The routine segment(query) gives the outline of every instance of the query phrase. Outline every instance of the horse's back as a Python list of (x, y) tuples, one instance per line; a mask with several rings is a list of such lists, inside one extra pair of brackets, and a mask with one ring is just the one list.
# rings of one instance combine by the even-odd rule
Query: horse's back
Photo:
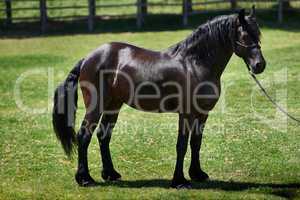
[(130, 60), (139, 60), (147, 62), (148, 61), (154, 62), (169, 57), (165, 54), (161, 53), (161, 52), (143, 48), (131, 44), (120, 42), (111, 42), (103, 44), (93, 51), (86, 56), (83, 66), (84, 65), (96, 67), (94, 70), (99, 70), (99, 68), (106, 68), (111, 69), (115, 67), (120, 63), (125, 60), (129, 61)]

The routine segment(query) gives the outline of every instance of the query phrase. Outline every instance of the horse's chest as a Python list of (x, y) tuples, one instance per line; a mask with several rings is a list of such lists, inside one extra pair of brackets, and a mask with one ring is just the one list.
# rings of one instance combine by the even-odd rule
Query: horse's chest
[(202, 81), (198, 83), (193, 85), (191, 88), (192, 94), (191, 92), (190, 98), (191, 98), (189, 102), (192, 104), (192, 110), (196, 111), (197, 112), (207, 112), (213, 109), (217, 102), (220, 96), (221, 91), (220, 82), (218, 81), (210, 81), (206, 80), (208, 81)]

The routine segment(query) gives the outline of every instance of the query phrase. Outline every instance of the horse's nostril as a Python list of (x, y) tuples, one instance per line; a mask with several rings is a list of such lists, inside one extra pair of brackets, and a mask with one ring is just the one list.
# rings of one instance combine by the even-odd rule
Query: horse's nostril
[(254, 67), (254, 73), (260, 73), (264, 71), (265, 67), (265, 66), (264, 62), (258, 62)]
[(262, 65), (261, 63), (257, 63), (255, 67), (257, 68), (255, 69), (260, 69)]
[(257, 63), (256, 66), (255, 66), (257, 70), (261, 70), (265, 68), (265, 67), (264, 63)]

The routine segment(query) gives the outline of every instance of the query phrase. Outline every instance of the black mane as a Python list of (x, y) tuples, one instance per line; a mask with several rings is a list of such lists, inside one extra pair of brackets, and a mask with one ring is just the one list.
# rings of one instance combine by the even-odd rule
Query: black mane
[(201, 25), (191, 34), (184, 40), (174, 45), (167, 50), (173, 55), (181, 54), (183, 57), (190, 55), (197, 54), (198, 57), (209, 57), (213, 55), (214, 47), (219, 46), (223, 46), (228, 45), (232, 46), (232, 43), (234, 39), (235, 32), (235, 28), (237, 16), (235, 15), (228, 15), (224, 16), (219, 16)]

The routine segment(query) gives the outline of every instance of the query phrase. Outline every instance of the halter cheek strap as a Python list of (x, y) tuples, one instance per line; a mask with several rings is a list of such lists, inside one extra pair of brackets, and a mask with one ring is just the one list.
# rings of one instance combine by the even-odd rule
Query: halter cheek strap
[[(250, 45), (247, 45), (240, 42), (237, 37), (237, 31), (235, 31), (234, 33), (233, 31), (233, 36), (234, 40), (232, 41), (233, 47), (234, 52), (237, 53), (237, 51), (236, 51), (238, 47), (242, 47), (248, 49), (252, 49), (256, 48), (260, 49), (261, 48), (259, 44), (254, 43)], [(237, 30), (237, 28), (238, 27), (234, 27), (234, 30)], [(234, 25), (236, 26), (236, 24)]]

